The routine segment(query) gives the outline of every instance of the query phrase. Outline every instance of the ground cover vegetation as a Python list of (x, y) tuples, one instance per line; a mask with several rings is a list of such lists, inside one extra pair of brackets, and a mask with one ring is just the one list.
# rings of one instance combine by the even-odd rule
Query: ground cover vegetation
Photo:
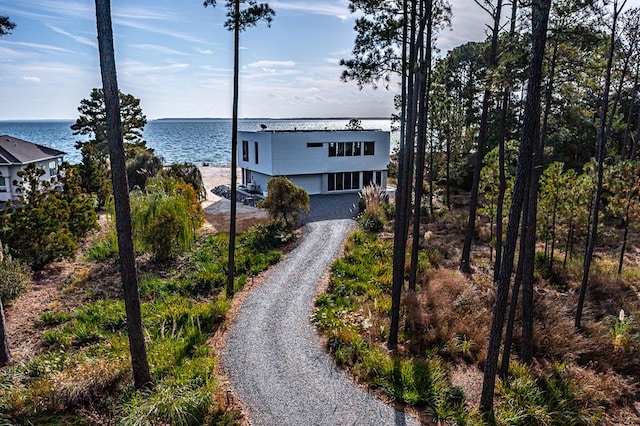
[[(149, 180), (144, 190), (135, 189), (131, 194), (133, 240), (140, 272), (139, 293), (150, 376), (154, 386), (137, 390), (132, 386), (126, 316), (122, 289), (117, 280), (119, 253), (112, 209), (99, 233), (94, 233), (86, 246), (84, 258), (76, 260), (81, 272), (61, 285), (60, 299), (46, 306), (39, 319), (41, 340), (36, 354), (6, 367), (0, 372), (0, 417), (13, 424), (93, 424), (98, 419), (112, 418), (123, 424), (235, 424), (240, 413), (226, 407), (225, 399), (214, 374), (215, 354), (210, 342), (211, 337), (225, 322), (230, 303), (225, 296), (228, 234), (203, 234), (198, 231), (202, 222), (202, 211), (194, 188), (180, 179), (158, 176)], [(280, 259), (280, 248), (292, 240), (293, 235), (277, 222), (266, 225), (259, 225), (240, 235), (235, 256), (235, 290), (241, 290), (248, 277), (256, 275)], [(29, 280), (30, 270), (7, 254), (1, 264), (12, 266), (12, 274), (3, 277), (1, 284), (3, 300), (10, 302)]]
[(343, 80), (376, 86), (397, 82), (403, 88), (397, 99), (400, 141), (392, 168), (397, 184), (392, 217), (378, 216), (387, 226), (371, 226), (370, 214), (362, 214), (361, 229), (348, 243), (345, 257), (333, 266), (327, 294), (319, 297), (314, 320), (327, 336), (330, 351), (360, 379), (392, 399), (420, 408), (425, 419), (464, 424), (636, 424), (639, 420), (633, 408), (638, 399), (638, 273), (636, 213), (640, 111), (638, 99), (640, 60), (640, 12), (616, 1), (610, 4), (539, 0), (526, 4), (511, 2), (508, 11), (501, 1), (477, 1), (486, 14), (489, 33), (487, 41), (465, 43), (433, 60), (436, 34), (447, 25), (451, 13), (447, 2), (413, 1), (401, 2), (350, 1), (352, 11), (362, 14), (356, 21), (353, 57), (343, 60)]

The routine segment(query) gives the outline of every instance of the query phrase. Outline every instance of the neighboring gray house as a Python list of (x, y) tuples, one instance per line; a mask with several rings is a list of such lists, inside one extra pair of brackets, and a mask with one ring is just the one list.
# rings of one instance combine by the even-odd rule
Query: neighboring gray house
[(4, 202), (12, 199), (18, 199), (21, 194), (18, 191), (17, 183), (22, 179), (16, 174), (23, 169), (29, 164), (34, 163), (41, 168), (46, 172), (40, 179), (56, 183), (58, 178), (58, 170), (63, 160), (64, 152), (33, 143), (7, 135), (2, 135), (0, 138), (0, 202)]
[(372, 182), (386, 189), (390, 149), (390, 132), (375, 130), (349, 130), (299, 131), (266, 130), (255, 132), (238, 131), (238, 149), (237, 154), (238, 164), (242, 171), (242, 183), (250, 189), (266, 194), (268, 180), (275, 176), (285, 176), (312, 195), (317, 194), (356, 192)]

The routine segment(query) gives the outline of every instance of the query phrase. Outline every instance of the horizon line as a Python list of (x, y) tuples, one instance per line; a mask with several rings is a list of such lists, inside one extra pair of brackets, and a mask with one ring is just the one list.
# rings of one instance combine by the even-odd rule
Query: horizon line
[[(381, 116), (363, 117), (358, 117), (349, 116), (345, 117), (281, 117), (277, 118), (271, 117), (243, 117), (238, 120), (349, 120), (353, 119), (364, 120), (391, 120), (391, 116), (385, 117)], [(148, 119), (148, 121), (177, 121), (181, 120), (186, 121), (209, 120), (231, 120), (231, 117), (163, 117), (157, 118)], [(16, 119), (0, 119), (0, 122), (42, 122), (47, 121), (52, 122), (56, 121), (60, 122), (65, 121), (74, 121), (78, 118), (56, 118), (52, 119), (42, 118), (20, 118)]]

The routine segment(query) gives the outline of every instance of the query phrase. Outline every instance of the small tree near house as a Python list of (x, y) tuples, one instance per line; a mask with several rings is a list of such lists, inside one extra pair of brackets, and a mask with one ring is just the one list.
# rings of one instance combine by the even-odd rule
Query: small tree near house
[(267, 198), (259, 203), (257, 207), (266, 208), (272, 220), (282, 220), (286, 228), (290, 229), (299, 224), (299, 215), (300, 211), (309, 212), (310, 208), (310, 203), (308, 193), (303, 188), (299, 187), (286, 177), (275, 177), (269, 180), (267, 187)]

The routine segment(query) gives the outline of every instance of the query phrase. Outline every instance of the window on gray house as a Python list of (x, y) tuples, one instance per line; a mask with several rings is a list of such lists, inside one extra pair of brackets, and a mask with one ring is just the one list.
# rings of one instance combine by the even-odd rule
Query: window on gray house
[(363, 187), (368, 185), (375, 184), (379, 186), (382, 186), (382, 172), (380, 171), (364, 171), (363, 174)]
[(360, 188), (360, 172), (341, 172), (339, 173), (328, 173), (328, 185), (327, 187), (328, 191), (336, 191), (358, 189)]
[(5, 177), (1, 176), (0, 177), (0, 192), (7, 192), (6, 180)]
[(310, 148), (321, 148), (323, 145), (323, 143), (319, 142), (321, 143), (312, 142), (314, 143), (307, 143), (307, 147)]
[(360, 156), (361, 154), (361, 142), (354, 142), (353, 145), (353, 156)]
[(254, 142), (255, 156), (255, 164), (259, 164), (259, 156), (258, 145), (258, 141)]
[(337, 154), (337, 145), (335, 142), (331, 142), (327, 145), (329, 146), (328, 153), (329, 157), (335, 157)]
[(246, 162), (250, 161), (249, 160), (249, 141), (245, 140), (243, 140), (242, 143), (242, 160)]
[(373, 142), (364, 142), (364, 155), (374, 155), (374, 149), (375, 143)]

